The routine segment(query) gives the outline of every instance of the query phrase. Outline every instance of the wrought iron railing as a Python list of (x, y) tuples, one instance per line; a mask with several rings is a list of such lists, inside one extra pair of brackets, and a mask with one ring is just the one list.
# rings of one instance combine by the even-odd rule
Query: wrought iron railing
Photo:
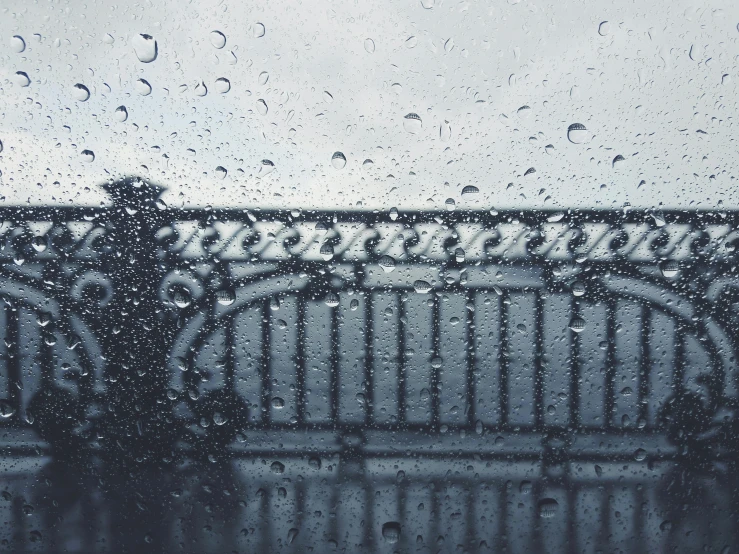
[[(739, 214), (732, 212), (548, 211), (419, 212), (192, 209), (167, 207), (159, 198), (161, 190), (138, 179), (108, 185), (113, 204), (101, 208), (0, 207), (0, 335), (0, 384), (3, 453), (26, 459), (49, 454), (60, 464), (99, 458), (124, 470), (201, 460), (215, 463), (238, 459), (303, 463), (320, 458), (367, 495), (381, 484), (365, 476), (379, 459), (415, 460), (430, 471), (445, 460), (457, 459), (460, 485), (466, 505), (477, 506), (488, 485), (502, 507), (507, 502), (502, 473), (472, 480), (464, 472), (482, 473), (491, 464), (513, 463), (533, 480), (549, 479), (570, 491), (560, 500), (564, 510), (576, 510), (580, 469), (592, 463), (616, 473), (615, 463), (735, 463), (739, 286), (737, 255)], [(466, 508), (459, 543), (472, 543), (484, 534), (473, 508)], [(367, 524), (356, 544), (375, 544), (378, 526)], [(502, 523), (494, 544), (514, 544)], [(400, 493), (397, 510), (406, 510), (415, 495)], [(370, 497), (353, 501), (373, 519)], [(448, 498), (435, 488), (430, 505)], [(311, 519), (305, 506), (292, 518)], [(336, 528), (327, 540), (341, 541)]]

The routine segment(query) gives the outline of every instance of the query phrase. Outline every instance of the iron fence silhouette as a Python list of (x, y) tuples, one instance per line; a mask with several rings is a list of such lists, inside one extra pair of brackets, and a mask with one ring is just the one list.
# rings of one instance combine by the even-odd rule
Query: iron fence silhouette
[[(187, 474), (187, 464), (216, 463), (228, 488), (242, 488), (252, 506), (234, 505), (252, 525), (211, 536), (185, 522), (219, 519), (193, 508), (178, 520), (175, 499), (153, 544), (184, 541), (203, 552), (225, 547), (300, 550), (320, 540), (330, 547), (377, 549), (392, 542), (381, 531), (387, 521), (425, 531), (400, 534), (398, 548), (435, 550), (504, 548), (559, 552), (596, 550), (622, 534), (625, 551), (654, 551), (675, 540), (675, 533), (652, 534), (654, 544), (633, 539), (666, 521), (643, 502), (672, 495), (658, 479), (680, 480), (679, 464), (718, 467), (722, 480), (736, 461), (737, 368), (739, 285), (736, 269), (739, 231), (735, 212), (517, 211), (457, 212), (324, 212), (170, 208), (160, 200), (161, 189), (134, 178), (107, 186), (114, 203), (102, 208), (0, 207), (0, 335), (0, 397), (3, 453), (17, 461), (18, 469), (5, 472), (11, 498), (22, 498), (28, 475), (44, 461), (68, 467), (119, 467), (123, 473), (148, 467), (178, 467), (173, 480)], [(102, 534), (112, 540), (111, 511), (94, 515), (98, 485), (81, 483), (81, 492), (60, 508), (89, 513), (99, 533), (76, 539), (84, 551)], [(23, 529), (23, 500), (13, 500), (4, 508), (14, 522), (5, 541), (19, 550), (33, 547)], [(536, 512), (542, 499), (554, 500), (566, 518), (541, 521)], [(612, 504), (622, 507), (590, 529), (578, 524)], [(532, 523), (512, 532), (510, 518)], [(336, 517), (340, 505), (356, 516)], [(55, 541), (73, 540), (57, 529)]]

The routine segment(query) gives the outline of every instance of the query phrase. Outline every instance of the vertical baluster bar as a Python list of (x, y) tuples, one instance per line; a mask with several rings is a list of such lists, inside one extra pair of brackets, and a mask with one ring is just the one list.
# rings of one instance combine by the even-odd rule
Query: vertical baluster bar
[(506, 428), (509, 423), (509, 394), (508, 390), (509, 380), (509, 324), (509, 301), (509, 296), (506, 294), (501, 297), (500, 302), (500, 361), (499, 365), (500, 373), (500, 403), (501, 425)]
[(398, 308), (398, 327), (397, 331), (398, 343), (397, 347), (398, 373), (398, 424), (402, 425), (406, 423), (406, 391), (407, 385), (406, 381), (408, 377), (406, 369), (406, 346), (405, 342), (406, 328), (406, 318), (405, 299), (402, 294), (396, 294), (396, 304)]
[(261, 365), (261, 390), (262, 408), (264, 416), (261, 420), (267, 425), (271, 420), (271, 384), (270, 380), (271, 372), (271, 345), (270, 320), (271, 316), (270, 311), (270, 302), (268, 298), (263, 301), (262, 316)]
[[(434, 358), (440, 357), (440, 302), (438, 297), (432, 292), (432, 341), (433, 354)], [(431, 383), (431, 424), (435, 427), (440, 424), (440, 400), (438, 392), (439, 382), (439, 368), (434, 368), (432, 364)]]
[(543, 303), (540, 292), (536, 291), (534, 296), (533, 335), (534, 358), (533, 362), (534, 366), (534, 424), (536, 430), (541, 430), (544, 423), (544, 380), (543, 357), (543, 339), (544, 335), (543, 326)]
[(466, 380), (467, 394), (467, 425), (471, 428), (475, 428), (477, 398), (476, 389), (475, 366), (476, 355), (475, 344), (475, 320), (474, 316), (475, 300), (475, 293), (469, 290), (465, 295), (465, 342), (464, 340), (467, 381)]
[(339, 414), (339, 351), (338, 326), (338, 311), (335, 307), (330, 314), (330, 404), (331, 408), (330, 413), (330, 422), (336, 428), (339, 424), (338, 416)]
[(646, 422), (648, 415), (648, 409), (650, 401), (650, 384), (652, 361), (650, 354), (651, 353), (650, 338), (652, 321), (651, 310), (648, 306), (643, 306), (639, 349), (640, 353), (639, 384), (638, 393), (638, 418)]
[(296, 415), (299, 425), (305, 424), (306, 404), (306, 364), (305, 345), (306, 323), (306, 302), (303, 294), (298, 293), (296, 297), (296, 323), (297, 327), (296, 348), (296, 377), (297, 397)]

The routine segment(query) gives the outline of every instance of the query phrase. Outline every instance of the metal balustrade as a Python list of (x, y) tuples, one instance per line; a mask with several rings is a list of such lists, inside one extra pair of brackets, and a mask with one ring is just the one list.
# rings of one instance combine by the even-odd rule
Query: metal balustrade
[[(1, 448), (17, 462), (6, 467), (5, 480), (18, 490), (42, 461), (74, 464), (73, 458), (130, 468), (142, 462), (181, 465), (172, 480), (187, 474), (185, 459), (227, 464), (229, 487), (245, 486), (244, 533), (231, 547), (300, 550), (319, 541), (338, 548), (380, 548), (382, 521), (401, 520), (421, 529), (419, 547), (445, 551), (487, 547), (566, 552), (575, 540), (578, 551), (595, 551), (621, 532), (624, 551), (657, 551), (676, 538), (666, 532), (652, 544), (633, 542), (633, 526), (659, 527), (658, 515), (645, 522), (640, 511), (645, 498), (669, 495), (657, 475), (679, 478), (678, 463), (736, 464), (738, 273), (739, 214), (732, 212), (399, 212), (321, 212), (171, 208), (158, 201), (161, 190), (136, 178), (108, 185), (113, 204), (101, 208), (0, 207), (0, 346)], [(608, 513), (594, 528), (562, 528), (563, 521), (535, 523), (537, 501), (556, 497), (571, 526), (585, 504)], [(208, 533), (188, 528), (167, 515), (169, 540), (196, 540), (200, 551), (209, 551)], [(26, 549), (21, 507), (14, 501), (3, 507), (19, 527), (5, 539)], [(299, 482), (292, 505), (274, 492), (288, 474)], [(509, 518), (530, 520), (535, 532), (517, 537)], [(98, 514), (94, 527), (111, 535), (109, 515)], [(417, 537), (403, 534), (399, 548), (412, 551)], [(273, 459), (287, 466), (286, 475), (269, 474)], [(94, 493), (78, 509), (95, 512)], [(513, 489), (530, 480), (531, 493)], [(335, 518), (337, 509), (357, 515)], [(301, 530), (287, 545), (291, 528)]]

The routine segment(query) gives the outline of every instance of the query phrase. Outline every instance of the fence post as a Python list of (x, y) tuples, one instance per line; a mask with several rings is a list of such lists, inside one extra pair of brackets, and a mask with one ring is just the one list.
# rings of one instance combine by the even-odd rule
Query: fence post
[(176, 431), (166, 396), (168, 378), (165, 365), (174, 330), (165, 315), (158, 291), (165, 272), (164, 265), (157, 255), (156, 233), (166, 221), (165, 213), (157, 207), (156, 202), (163, 189), (137, 179), (126, 179), (106, 187), (114, 202), (107, 221), (107, 245), (101, 261), (102, 267), (112, 284), (113, 294), (102, 319), (103, 323), (99, 336), (106, 361), (105, 375), (108, 385), (106, 413), (103, 419), (103, 440), (108, 457), (117, 461), (144, 463), (148, 466), (171, 460)]

